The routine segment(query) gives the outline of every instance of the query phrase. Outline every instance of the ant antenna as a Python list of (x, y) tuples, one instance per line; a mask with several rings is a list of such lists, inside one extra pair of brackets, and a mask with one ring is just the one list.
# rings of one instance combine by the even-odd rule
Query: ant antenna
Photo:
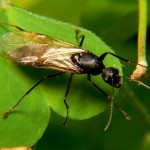
[(131, 120), (131, 118), (120, 106), (113, 102), (113, 103), (118, 110), (124, 115), (126, 120)]
[(110, 124), (112, 119), (113, 107), (114, 106), (124, 115), (126, 120), (131, 120), (131, 117), (118, 105), (113, 101), (114, 99), (114, 88), (112, 85), (112, 97), (109, 97), (108, 99), (110, 103), (110, 113), (106, 126), (105, 125), (104, 131), (108, 131), (107, 130)]
[(113, 107), (114, 106), (123, 114), (126, 120), (131, 120), (131, 117), (118, 105), (113, 101), (114, 97), (114, 88), (112, 85), (112, 97), (108, 95), (98, 86), (91, 80), (91, 76), (88, 74), (87, 78), (90, 83), (104, 95), (107, 99), (110, 104), (110, 114), (106, 125), (104, 129), (105, 132), (108, 128), (110, 124), (112, 119)]
[(150, 86), (149, 86), (138, 80), (129, 78), (124, 76), (120, 76), (123, 78), (127, 79), (136, 83), (140, 86), (142, 86), (148, 89), (149, 90), (150, 90)]
[[(106, 125), (104, 129), (105, 132), (108, 128), (111, 122), (112, 118), (113, 109), (113, 105), (114, 101), (113, 103), (114, 97), (114, 87), (112, 86), (112, 96), (110, 100), (110, 114)], [(113, 78), (112, 80), (112, 84), (113, 86)]]
[(110, 114), (106, 125), (104, 129), (104, 131), (108, 131), (107, 130), (110, 124), (112, 119), (113, 107), (114, 103), (113, 102), (113, 97), (115, 96), (112, 96), (112, 98), (110, 102)]

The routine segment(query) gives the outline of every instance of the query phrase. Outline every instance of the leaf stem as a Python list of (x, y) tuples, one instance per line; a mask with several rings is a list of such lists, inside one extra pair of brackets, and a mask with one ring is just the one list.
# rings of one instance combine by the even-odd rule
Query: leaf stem
[[(147, 0), (139, 0), (139, 20), (138, 35), (138, 64), (143, 64), (141, 65), (147, 66), (146, 55), (146, 34), (147, 18)], [(136, 79), (136, 80), (138, 79), (145, 74), (147, 69), (138, 65), (137, 64), (136, 68), (131, 76), (131, 79)]]

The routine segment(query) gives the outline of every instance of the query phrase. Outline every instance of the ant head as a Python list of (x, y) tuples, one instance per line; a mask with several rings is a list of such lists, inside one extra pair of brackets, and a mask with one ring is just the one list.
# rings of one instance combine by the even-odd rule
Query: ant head
[(102, 76), (103, 80), (110, 85), (116, 88), (119, 88), (120, 87), (122, 83), (121, 82), (121, 77), (119, 75), (119, 70), (115, 68), (111, 67), (103, 69)]

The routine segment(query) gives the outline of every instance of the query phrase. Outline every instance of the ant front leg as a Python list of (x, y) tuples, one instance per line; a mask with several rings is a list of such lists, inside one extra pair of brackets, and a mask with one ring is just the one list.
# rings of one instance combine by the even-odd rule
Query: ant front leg
[(101, 56), (99, 56), (98, 60), (101, 61), (105, 60), (104, 59), (108, 54), (113, 56), (117, 58), (118, 58), (118, 59), (130, 64), (130, 63), (138, 65), (145, 68), (150, 69), (150, 67), (144, 66), (146, 65), (139, 64), (134, 61), (130, 60), (127, 59), (117, 55), (113, 53), (108, 51), (108, 52), (103, 53)]
[(77, 41), (80, 39), (81, 39), (79, 43), (79, 47), (82, 47), (83, 41), (84, 43), (85, 35), (81, 34), (83, 35), (79, 35), (80, 29), (76, 29), (75, 32), (76, 30), (76, 36), (75, 37)]

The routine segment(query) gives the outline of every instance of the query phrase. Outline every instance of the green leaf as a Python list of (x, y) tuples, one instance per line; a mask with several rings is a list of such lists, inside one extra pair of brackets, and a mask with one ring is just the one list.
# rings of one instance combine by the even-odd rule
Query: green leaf
[[(56, 112), (62, 116), (66, 116), (66, 108), (64, 104), (63, 99), (67, 83), (69, 73), (68, 73), (57, 78), (50, 79), (40, 85), (35, 89), (27, 96), (24, 99), (18, 107), (9, 115), (7, 119), (0, 119), (0, 147), (9, 146), (14, 146), (25, 145), (29, 146), (34, 144), (42, 135), (47, 125), (49, 117), (49, 106)], [(80, 28), (81, 34), (85, 34), (85, 40), (83, 44), (83, 48), (89, 50), (93, 53), (99, 56), (100, 55), (107, 51), (112, 51), (101, 39), (91, 32), (81, 28), (65, 23), (57, 21), (36, 15), (18, 8), (9, 6), (5, 9), (0, 9), (0, 22), (3, 22), (18, 26), (28, 31), (32, 31), (36, 32), (57, 38), (77, 45), (78, 43), (75, 38), (75, 29)], [(3, 51), (1, 49), (0, 64), (1, 71), (0, 78), (0, 107), (0, 114), (6, 111), (31, 87), (40, 79), (46, 75), (53, 74), (55, 71), (43, 69), (39, 69), (17, 65), (7, 58), (7, 56), (3, 55)], [(73, 80), (69, 94), (67, 98), (67, 102), (69, 106), (69, 118), (78, 120), (85, 119), (89, 118), (103, 112), (108, 102), (104, 95), (95, 89), (86, 79), (86, 75), (75, 75)], [(108, 85), (102, 80), (101, 75), (97, 77), (93, 77), (94, 82), (98, 85), (109, 95), (112, 93), (112, 88)], [(107, 56), (104, 62), (107, 67), (109, 66), (116, 67), (121, 71), (121, 66), (119, 60), (111, 56)], [(0, 30), (1, 37), (8, 32), (8, 27), (1, 25)], [(11, 30), (17, 30), (12, 28), (11, 28)], [(9, 138), (2, 138), (7, 137)], [(60, 124), (61, 127), (61, 121)]]
[[(49, 109), (47, 106), (45, 100), (41, 101), (40, 97), (42, 97), (43, 96), (41, 92), (37, 93), (33, 92), (30, 96), (31, 101), (26, 101), (27, 99), (16, 109), (14, 110), (8, 118), (4, 119), (0, 118), (0, 147), (12, 147), (26, 145), (32, 145), (37, 142), (37, 141), (43, 134), (48, 123), (50, 115)], [(26, 89), (30, 88), (31, 87), (27, 84), (24, 83), (31, 81), (30, 78), (26, 79), (26, 75), (21, 73), (17, 67), (15, 68), (14, 64), (13, 64), (9, 61), (4, 60), (1, 57), (0, 62), (1, 73), (0, 78), (1, 81), (0, 86), (0, 113), (1, 115), (17, 101), (22, 94), (20, 93), (24, 93)]]

